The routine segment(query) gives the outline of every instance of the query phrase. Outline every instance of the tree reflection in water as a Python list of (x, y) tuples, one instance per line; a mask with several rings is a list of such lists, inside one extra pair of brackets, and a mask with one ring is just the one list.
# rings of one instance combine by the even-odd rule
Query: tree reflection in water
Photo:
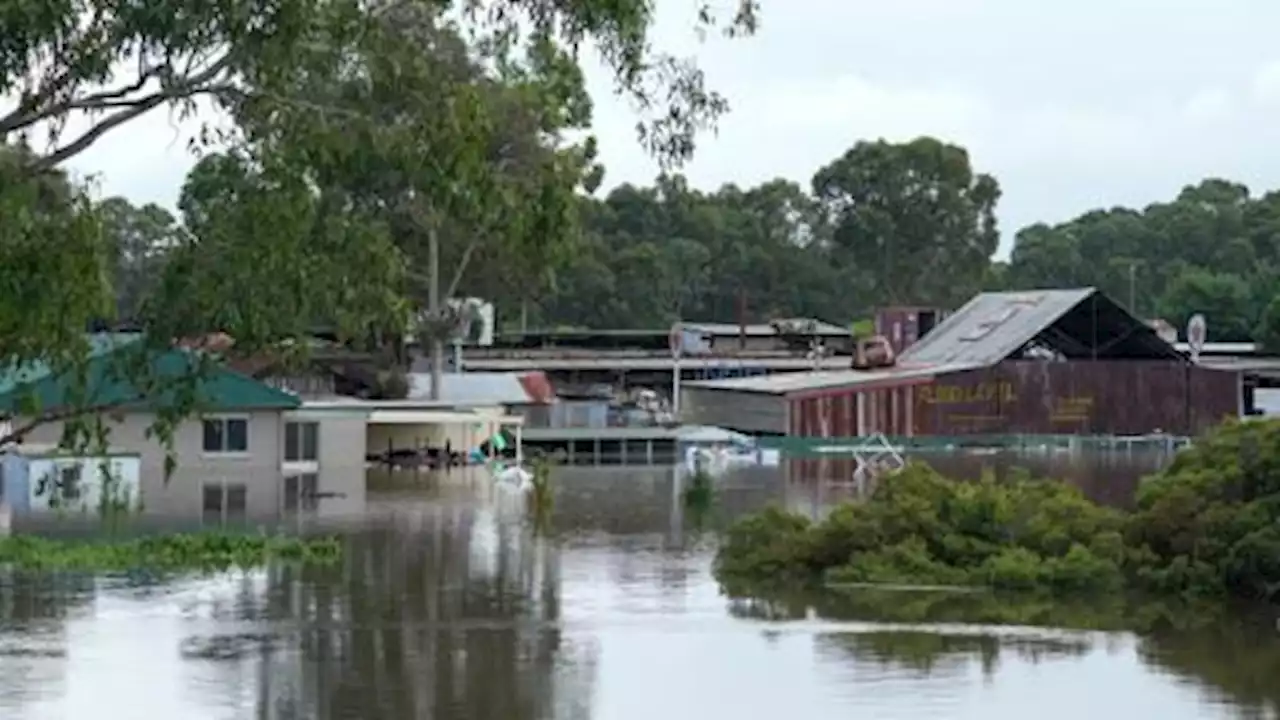
[[(977, 660), (988, 677), (996, 671), (1001, 654), (1013, 650), (1021, 660), (1031, 662), (1089, 653), (1100, 643), (1114, 643), (1118, 636), (1074, 631), (1133, 632), (1139, 658), (1160, 671), (1191, 681), (1207, 694), (1222, 699), (1253, 717), (1273, 717), (1280, 712), (1280, 644), (1275, 608), (1114, 597), (1075, 603), (983, 593), (947, 594), (863, 590), (815, 595), (731, 600), (730, 611), (737, 617), (773, 620), (799, 620), (812, 613), (831, 621), (904, 624), (910, 627), (878, 629), (869, 626), (865, 631), (825, 635), (825, 648), (838, 648), (859, 658), (927, 673), (957, 673)], [(957, 624), (1047, 628), (1044, 632), (1024, 636), (1011, 631), (959, 633), (944, 626)]]
[[(562, 648), (556, 554), (546, 541), (528, 536), (524, 528), (494, 526), (479, 520), (475, 508), (457, 508), (426, 519), (425, 527), (375, 529), (349, 537), (343, 570), (279, 570), (273, 574), (271, 598), (288, 605), (303, 624), (299, 649), (289, 653), (264, 646), (261, 717), (282, 720), (300, 718), (405, 719), (586, 717), (593, 672), (591, 659), (566, 667), (559, 657)], [(564, 693), (583, 699), (581, 707), (566, 701)], [(293, 674), (297, 683), (280, 682)]]

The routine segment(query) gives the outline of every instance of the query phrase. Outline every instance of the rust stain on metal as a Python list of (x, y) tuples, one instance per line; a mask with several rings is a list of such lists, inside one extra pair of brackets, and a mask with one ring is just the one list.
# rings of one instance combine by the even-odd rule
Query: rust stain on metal
[(940, 376), (933, 385), (915, 389), (915, 433), (922, 435), (1004, 434), (1096, 434), (1132, 435), (1158, 431), (1191, 436), (1238, 412), (1237, 374), (1161, 361), (1110, 361), (1050, 363), (1034, 361), (1005, 361), (993, 367)]

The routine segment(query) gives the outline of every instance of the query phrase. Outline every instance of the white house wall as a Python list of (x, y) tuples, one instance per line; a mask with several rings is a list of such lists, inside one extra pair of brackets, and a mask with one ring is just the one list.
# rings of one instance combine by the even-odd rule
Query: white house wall
[[(167, 483), (164, 476), (165, 450), (156, 439), (147, 437), (145, 432), (154, 419), (150, 413), (125, 414), (120, 422), (109, 421), (110, 445), (141, 455), (140, 482), (145, 508), (148, 513), (177, 515), (187, 517), (200, 514), (203, 506), (202, 488), (205, 483), (238, 483), (246, 486), (246, 513), (253, 518), (279, 514), (281, 499), (280, 489), (283, 430), (280, 411), (239, 412), (220, 413), (215, 416), (245, 418), (248, 422), (248, 450), (245, 454), (229, 455), (206, 454), (203, 450), (203, 425), (199, 419), (187, 420), (176, 429), (174, 440), (177, 465)], [(61, 438), (62, 424), (56, 422), (39, 425), (26, 439), (27, 443), (56, 445)]]
[(285, 413), (281, 422), (316, 422), (318, 427), (317, 461), (313, 463), (287, 463), (283, 465), (285, 472), (316, 472), (318, 476), (318, 492), (329, 496), (319, 500), (318, 513), (323, 516), (352, 514), (364, 510), (366, 499), (366, 457), (369, 452), (367, 433), (367, 413), (302, 409)]
[(28, 458), (28, 491), (29, 509), (34, 512), (43, 512), (52, 510), (50, 499), (56, 485), (50, 482), (47, 491), (39, 494), (41, 478), (57, 479), (64, 468), (71, 466), (79, 466), (80, 478), (80, 498), (76, 502), (59, 504), (57, 509), (66, 512), (98, 512), (102, 500), (104, 483), (103, 468), (110, 474), (113, 485), (112, 494), (117, 501), (127, 500), (131, 507), (137, 502), (140, 490), (141, 463), (139, 457), (121, 456), (106, 457), (34, 457)]

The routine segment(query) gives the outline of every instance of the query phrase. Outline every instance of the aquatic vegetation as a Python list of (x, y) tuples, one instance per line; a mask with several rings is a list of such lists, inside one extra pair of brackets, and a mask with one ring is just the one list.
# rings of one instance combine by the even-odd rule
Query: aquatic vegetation
[(531, 474), (530, 482), (531, 488), (528, 507), (536, 526), (543, 528), (548, 524), (554, 504), (553, 479), (553, 470), (558, 458), (544, 454), (539, 454), (530, 458), (529, 463)]
[(1021, 590), (1044, 587), (1085, 591), (1109, 589), (1119, 585), (1124, 552), (1121, 515), (1091, 503), (1077, 489), (1061, 483), (1023, 478), (999, 482), (989, 476), (976, 483), (953, 482), (923, 464), (912, 464), (879, 486), (867, 502), (842, 504), (818, 524), (775, 508), (739, 522), (729, 530), (716, 561), (717, 576), (726, 584), (772, 582), (846, 584), (891, 584), (990, 587)]
[(774, 508), (739, 521), (727, 533), (716, 561), (717, 576), (726, 587), (790, 584), (878, 584), (972, 586), (1022, 592), (1093, 593), (1128, 587), (1167, 593), (1230, 594), (1259, 600), (1280, 598), (1280, 421), (1229, 422), (1184, 451), (1169, 468), (1142, 481), (1132, 514), (1101, 507), (1065, 483), (1020, 477), (997, 481), (989, 477), (973, 483), (948, 480), (924, 464), (913, 464), (884, 481), (866, 502), (843, 504), (819, 523)]
[(689, 476), (681, 494), (686, 514), (686, 518), (692, 528), (697, 531), (701, 531), (706, 526), (715, 502), (714, 480), (711, 475), (700, 467)]
[(682, 494), (685, 506), (690, 509), (703, 510), (707, 509), (714, 500), (714, 482), (710, 474), (702, 469), (698, 469), (688, 476), (687, 483), (683, 489)]
[(278, 561), (312, 565), (331, 564), (341, 560), (343, 546), (333, 537), (316, 538), (218, 533), (196, 533), (151, 536), (122, 540), (103, 538), (92, 540), (66, 540), (27, 535), (12, 536), (0, 539), (0, 565), (10, 565), (21, 569), (101, 571), (148, 570), (167, 571), (194, 570), (221, 570), (233, 567), (248, 568)]

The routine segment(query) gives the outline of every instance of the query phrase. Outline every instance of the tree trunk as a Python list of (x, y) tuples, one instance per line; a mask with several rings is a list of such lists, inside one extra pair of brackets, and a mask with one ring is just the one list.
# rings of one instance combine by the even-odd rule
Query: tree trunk
[[(428, 225), (429, 281), (429, 313), (431, 318), (439, 318), (441, 309), (440, 286), (439, 239), (434, 223)], [(430, 399), (434, 401), (440, 400), (444, 361), (443, 342), (438, 332), (434, 332), (431, 336), (429, 353), (431, 368)]]

